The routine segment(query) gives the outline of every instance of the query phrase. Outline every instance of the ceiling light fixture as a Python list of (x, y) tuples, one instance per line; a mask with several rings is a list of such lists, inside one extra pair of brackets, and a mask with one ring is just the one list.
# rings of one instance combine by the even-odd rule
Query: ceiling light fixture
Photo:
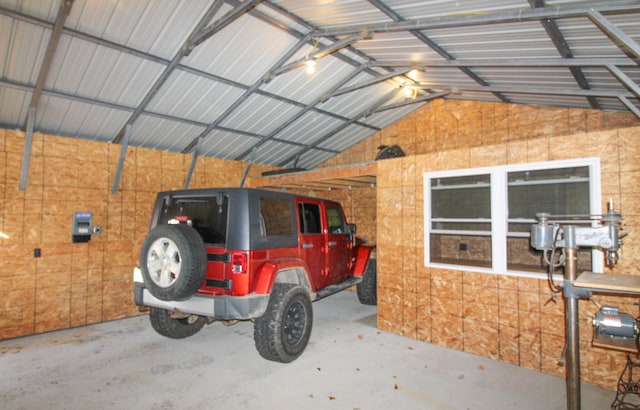
[(409, 98), (415, 99), (417, 96), (418, 89), (415, 87), (409, 86), (405, 86), (403, 90), (406, 97)]
[(311, 58), (307, 58), (306, 63), (305, 61), (306, 66), (306, 70), (308, 74), (314, 74), (316, 69), (316, 60), (315, 60)]

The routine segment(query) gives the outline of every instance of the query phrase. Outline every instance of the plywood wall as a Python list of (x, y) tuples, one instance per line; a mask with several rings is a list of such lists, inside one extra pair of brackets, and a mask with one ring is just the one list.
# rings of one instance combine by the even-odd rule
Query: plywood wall
[[(373, 160), (380, 144), (399, 144), (408, 155), (404, 158), (384, 160), (378, 163), (376, 220), (378, 271), (378, 327), (383, 330), (532, 369), (563, 376), (564, 368), (558, 365), (564, 345), (564, 303), (561, 297), (554, 300), (545, 280), (444, 269), (431, 269), (424, 266), (424, 234), (423, 173), (431, 171), (586, 157), (601, 157), (603, 204), (611, 196), (625, 217), (627, 228), (637, 232), (640, 225), (640, 123), (634, 115), (586, 110), (556, 109), (497, 104), (454, 101), (435, 101), (329, 161), (327, 165)], [(582, 377), (584, 381), (614, 389), (625, 362), (625, 353), (591, 347), (591, 320), (598, 308), (590, 301), (580, 301)], [(640, 241), (631, 237), (625, 241), (620, 263), (611, 273), (640, 275)], [(598, 297), (594, 300), (602, 304), (610, 303), (631, 314), (638, 315), (637, 298)]]
[[(132, 299), (132, 269), (136, 265), (141, 244), (148, 229), (154, 199), (157, 191), (182, 188), (193, 157), (187, 155), (137, 148), (128, 148), (118, 192), (112, 195), (111, 190), (121, 147), (117, 145), (39, 134), (33, 136), (27, 188), (20, 191), (19, 184), (24, 145), (24, 132), (0, 129), (0, 231), (8, 235), (10, 239), (0, 239), (0, 294), (3, 298), (0, 308), (0, 339), (9, 338), (88, 324), (130, 316), (138, 313)], [(245, 167), (241, 162), (199, 157), (190, 187), (221, 186), (238, 186)], [(102, 235), (94, 235), (89, 243), (71, 243), (72, 214), (76, 210), (93, 212), (93, 224), (103, 228)], [(254, 175), (271, 168), (254, 166), (250, 172)], [(40, 249), (41, 257), (33, 256), (36, 249)]]

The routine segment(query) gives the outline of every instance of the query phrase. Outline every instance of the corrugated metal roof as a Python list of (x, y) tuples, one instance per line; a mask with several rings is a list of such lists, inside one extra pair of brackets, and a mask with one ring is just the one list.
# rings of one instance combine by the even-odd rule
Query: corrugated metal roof
[[(250, 8), (235, 0), (0, 0), (0, 127), (23, 128), (32, 102), (36, 107), (35, 131), (103, 141), (120, 142), (127, 124), (132, 124), (130, 145), (184, 152), (230, 159), (248, 160), (254, 157), (257, 162), (280, 166), (314, 167), (436, 98), (441, 98), (628, 111), (640, 116), (640, 66), (640, 4), (637, 0), (599, 1), (558, 0), (534, 9), (527, 0), (456, 1), (434, 0), (286, 0), (258, 1)], [(315, 74), (305, 72), (307, 58), (316, 61)], [(47, 48), (59, 39), (51, 60), (46, 60)], [(67, 1), (72, 3), (67, 18), (60, 14)], [(64, 23), (60, 32), (53, 31), (57, 19)]]

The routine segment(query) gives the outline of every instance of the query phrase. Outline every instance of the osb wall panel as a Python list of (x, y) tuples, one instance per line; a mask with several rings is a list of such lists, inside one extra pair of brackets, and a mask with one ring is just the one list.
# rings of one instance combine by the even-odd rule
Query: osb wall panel
[[(19, 184), (25, 133), (0, 129), (0, 230), (10, 238), (0, 240), (0, 293), (3, 297), (0, 319), (0, 339), (9, 338), (99, 322), (138, 314), (132, 299), (132, 269), (137, 263), (140, 248), (148, 229), (154, 199), (157, 191), (182, 188), (191, 162), (192, 156), (130, 147), (127, 152), (118, 191), (112, 195), (111, 190), (120, 153), (120, 145), (38, 134), (33, 136), (27, 188), (20, 191)], [(190, 186), (195, 188), (209, 186), (238, 186), (246, 164), (238, 162), (199, 157)], [(71, 219), (74, 211), (92, 211), (94, 225), (103, 227), (102, 235), (93, 235), (90, 243), (71, 243)], [(250, 175), (258, 175), (269, 167), (253, 166)], [(41, 249), (41, 258), (34, 257), (34, 249)]]
[[(423, 172), (452, 168), (452, 160), (460, 168), (535, 161), (593, 157), (601, 158), (603, 210), (610, 196), (625, 219), (625, 229), (633, 231), (625, 242), (620, 261), (614, 269), (607, 269), (607, 273), (640, 275), (640, 241), (633, 240), (633, 233), (640, 226), (639, 199), (640, 185), (640, 126), (621, 129), (563, 136), (535, 138), (524, 142), (506, 142), (483, 147), (471, 147), (382, 161), (378, 164), (377, 194), (379, 317), (378, 325), (381, 329), (452, 348), (557, 375), (564, 375), (564, 368), (557, 365), (564, 346), (564, 302), (561, 295), (554, 299), (546, 280), (424, 267), (424, 225)], [(592, 332), (591, 320), (598, 309), (595, 303), (580, 301), (582, 376), (584, 381), (612, 389), (616, 387), (617, 379), (625, 364), (625, 354), (591, 346)], [(619, 306), (622, 311), (638, 315), (637, 297), (597, 296), (593, 299), (598, 303)], [(491, 162), (484, 161), (482, 153), (491, 153)]]
[[(584, 157), (601, 157), (603, 210), (609, 197), (613, 198), (618, 211), (623, 213), (628, 228), (632, 230), (640, 224), (640, 122), (633, 114), (574, 109), (535, 107), (495, 103), (436, 100), (323, 164), (329, 166), (374, 160), (380, 145), (400, 145), (408, 157), (382, 161), (378, 164), (376, 221), (379, 296), (378, 325), (382, 329), (440, 345), (496, 359), (528, 368), (562, 376), (565, 370), (558, 365), (564, 343), (564, 302), (561, 296), (554, 299), (545, 280), (428, 268), (424, 267), (423, 173), (427, 171), (467, 168)], [(625, 354), (591, 346), (591, 319), (598, 309), (593, 302), (580, 301), (582, 377), (585, 381), (614, 389), (625, 362)], [(640, 242), (629, 238), (625, 242), (620, 263), (610, 273), (639, 274)], [(597, 303), (619, 306), (622, 311), (637, 315), (636, 299), (596, 296)]]
[[(631, 113), (608, 112), (595, 110), (526, 106), (522, 105), (451, 100), (440, 99), (431, 102), (351, 148), (327, 161), (323, 166), (333, 166), (374, 160), (380, 145), (399, 145), (408, 156), (417, 155), (459, 148), (493, 146), (497, 143), (523, 141), (543, 137), (588, 133), (605, 130), (623, 128), (640, 125), (640, 119)], [(483, 162), (489, 162), (497, 158), (490, 156), (476, 158)], [(451, 169), (456, 168), (455, 159)], [(502, 149), (500, 145), (494, 149)]]

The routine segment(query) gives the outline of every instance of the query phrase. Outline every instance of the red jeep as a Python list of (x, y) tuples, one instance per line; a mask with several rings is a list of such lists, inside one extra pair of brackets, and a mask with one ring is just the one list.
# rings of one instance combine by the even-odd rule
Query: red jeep
[(360, 303), (376, 305), (376, 259), (370, 258), (373, 248), (355, 237), (355, 225), (347, 223), (341, 206), (338, 202), (272, 191), (242, 188), (212, 188), (161, 192), (157, 196), (150, 229), (141, 249), (140, 267), (134, 270), (134, 302), (141, 307), (150, 307), (150, 320), (154, 329), (162, 335), (173, 338), (185, 338), (198, 332), (204, 324), (219, 321), (253, 320), (255, 345), (259, 353), (266, 359), (285, 363), (293, 361), (304, 351), (311, 333), (313, 316), (311, 302), (355, 285)]

